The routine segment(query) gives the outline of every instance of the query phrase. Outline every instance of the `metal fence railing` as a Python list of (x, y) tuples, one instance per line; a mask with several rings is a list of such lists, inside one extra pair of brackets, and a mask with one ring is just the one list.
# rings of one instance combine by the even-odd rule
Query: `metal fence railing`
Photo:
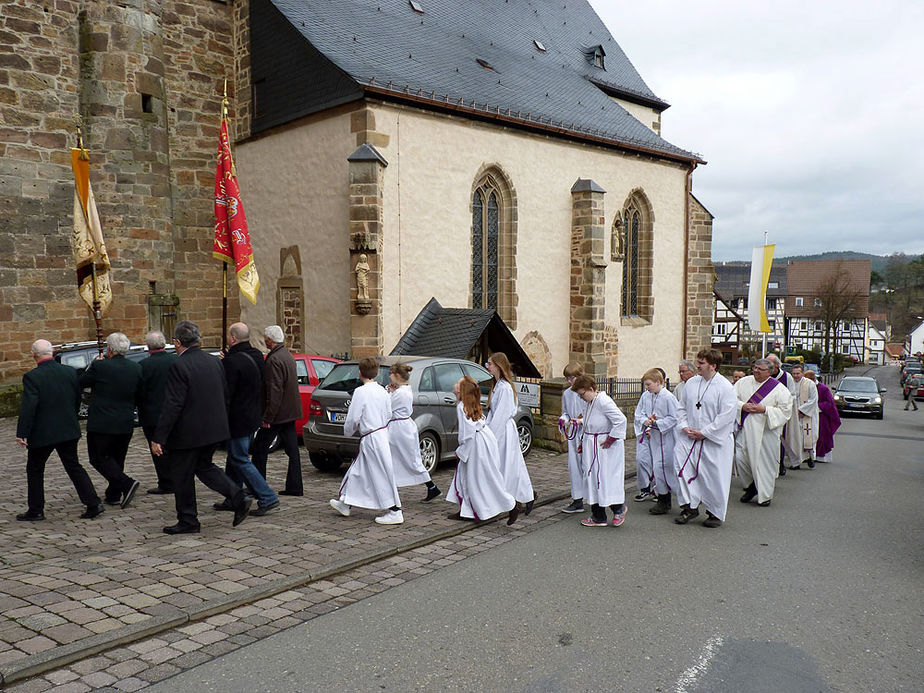
[[(641, 378), (628, 378), (607, 377), (595, 379), (598, 391), (606, 392), (609, 396), (615, 400), (630, 401), (634, 402), (639, 399), (644, 390), (643, 384)], [(670, 378), (666, 383), (667, 387), (671, 389)]]

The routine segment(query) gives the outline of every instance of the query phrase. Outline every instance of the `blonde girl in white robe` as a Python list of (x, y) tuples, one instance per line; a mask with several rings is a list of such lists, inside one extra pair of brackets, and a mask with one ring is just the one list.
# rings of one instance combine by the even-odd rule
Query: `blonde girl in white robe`
[(613, 514), (612, 525), (617, 527), (623, 524), (627, 511), (625, 503), (625, 474), (624, 443), (628, 420), (606, 392), (597, 392), (594, 379), (587, 375), (581, 375), (576, 378), (572, 388), (587, 403), (581, 437), (581, 448), (586, 485), (586, 499), (591, 505), (591, 517), (582, 520), (581, 525), (588, 527), (607, 527), (606, 507), (609, 506)]
[(351, 515), (351, 506), (373, 509), (389, 509), (384, 515), (374, 518), (378, 524), (403, 524), (403, 516), (395, 480), (387, 427), (391, 417), (390, 396), (382, 386), (375, 380), (379, 367), (374, 358), (363, 358), (358, 364), (362, 385), (353, 392), (344, 425), (344, 435), (360, 434), (359, 452), (344, 477), (340, 490), (339, 498), (331, 499), (329, 503), (341, 515), (347, 516)]
[(496, 439), (483, 416), (480, 398), (480, 388), (472, 378), (465, 377), (456, 383), (455, 391), (458, 399), (457, 410), (459, 440), (456, 454), (459, 460), (455, 474), (446, 496), (446, 500), (459, 506), (459, 513), (449, 517), (453, 519), (485, 520), (504, 512), (509, 512), (507, 525), (514, 524), (521, 508), (512, 495), (507, 492), (498, 465), (498, 455)]
[[(644, 500), (649, 497), (657, 500), (657, 505), (649, 509), (649, 514), (660, 515), (668, 513), (671, 506), (671, 494), (677, 492), (678, 481), (674, 461), (675, 433), (678, 404), (676, 398), (664, 385), (664, 377), (660, 369), (651, 369), (642, 376), (645, 390), (636, 407), (634, 417), (637, 451), (636, 455), (640, 493), (634, 500)], [(649, 488), (649, 494), (643, 495), (644, 488)]]
[(562, 393), (562, 412), (558, 422), (559, 428), (568, 441), (568, 467), (572, 502), (560, 510), (566, 514), (581, 513), (585, 510), (583, 499), (585, 494), (585, 481), (582, 469), (582, 462), (578, 447), (580, 443), (580, 435), (586, 403), (570, 388), (576, 378), (584, 373), (583, 367), (576, 362), (570, 362), (564, 369), (563, 374), (568, 383), (568, 387)]
[(510, 363), (505, 354), (501, 352), (494, 352), (485, 365), (495, 380), (489, 397), (487, 422), (497, 440), (501, 472), (504, 478), (507, 491), (519, 502), (524, 503), (524, 515), (528, 515), (531, 511), (536, 498), (521, 449), (514, 416), (516, 412), (516, 397), (512, 386), (513, 378)]
[(421, 458), (418, 427), (411, 417), (413, 409), (413, 392), (408, 382), (412, 366), (398, 362), (390, 367), (390, 383), (388, 387), (391, 397), (391, 418), (388, 424), (389, 440), (396, 484), (399, 488), (425, 483), (428, 492), (422, 502), (428, 502), (437, 497), (440, 493), (423, 464)]

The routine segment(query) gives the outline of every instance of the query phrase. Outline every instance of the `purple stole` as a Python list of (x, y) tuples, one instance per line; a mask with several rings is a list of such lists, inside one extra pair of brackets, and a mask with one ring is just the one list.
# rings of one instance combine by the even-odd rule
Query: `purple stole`
[[(759, 403), (778, 385), (782, 385), (783, 383), (770, 376), (758, 389), (750, 398), (747, 403)], [(741, 415), (740, 427), (743, 427), (744, 422), (749, 413), (742, 410)]]

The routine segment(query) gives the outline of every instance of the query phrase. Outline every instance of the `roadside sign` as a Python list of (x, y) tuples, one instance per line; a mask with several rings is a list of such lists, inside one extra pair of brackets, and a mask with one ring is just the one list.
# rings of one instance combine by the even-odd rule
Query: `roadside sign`
[(538, 383), (516, 382), (518, 402), (523, 405), (530, 408), (539, 408), (540, 398), (539, 394), (540, 388)]

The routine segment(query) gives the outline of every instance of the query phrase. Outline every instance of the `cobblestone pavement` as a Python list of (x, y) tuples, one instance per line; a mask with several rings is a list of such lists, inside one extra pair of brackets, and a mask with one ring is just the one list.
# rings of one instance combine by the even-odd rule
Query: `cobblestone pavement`
[[(82, 505), (54, 454), (47, 464), (45, 522), (17, 522), (14, 515), (25, 510), (25, 451), (15, 443), (15, 419), (0, 419), (0, 451), (5, 459), (0, 476), (9, 492), (0, 503), (0, 669), (8, 679), (30, 672), (42, 675), (6, 686), (8, 690), (135, 690), (292, 626), (515, 538), (544, 522), (563, 520), (557, 503), (537, 509), (510, 529), (502, 522), (477, 525), (447, 519), (454, 507), (442, 499), (424, 505), (422, 487), (402, 489), (405, 523), (399, 526), (379, 526), (372, 521), (375, 512), (358, 510), (347, 519), (330, 510), (326, 501), (337, 494), (341, 475), (320, 474), (305, 459), (305, 497), (283, 497), (281, 510), (232, 529), (230, 514), (212, 510), (216, 494), (198, 485), (201, 535), (165, 536), (160, 528), (175, 521), (172, 496), (147, 495), (142, 491), (154, 485), (153, 468), (139, 429), (133, 439), (126, 465), (127, 474), (141, 480), (141, 489), (129, 509), (110, 508), (95, 520), (79, 520)], [(568, 496), (566, 457), (537, 449), (526, 460), (540, 500)], [(282, 488), (286, 458), (275, 452), (268, 464), (271, 486)], [(453, 473), (452, 465), (439, 468), (433, 479), (445, 491)], [(100, 493), (104, 481), (85, 463)], [(633, 456), (627, 450), (627, 476), (634, 474)], [(83, 441), (79, 448), (82, 463), (87, 459)]]

